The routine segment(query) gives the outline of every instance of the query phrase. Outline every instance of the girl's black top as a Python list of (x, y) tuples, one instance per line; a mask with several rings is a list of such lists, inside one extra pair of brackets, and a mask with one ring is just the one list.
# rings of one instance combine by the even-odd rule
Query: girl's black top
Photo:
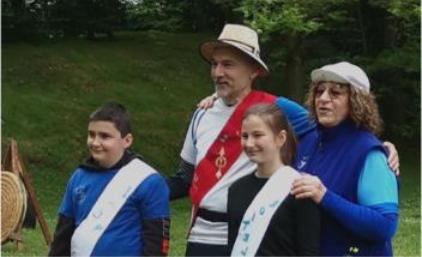
[[(319, 252), (320, 222), (320, 215), (318, 206), (310, 199), (298, 200), (292, 195), (288, 195), (283, 202), (278, 208), (271, 219), (270, 223), (256, 254), (258, 256), (305, 256), (309, 255), (318, 256)], [(229, 188), (228, 195), (228, 204), (227, 208), (229, 221), (229, 244), (229, 255), (234, 245), (243, 216), (253, 199), (269, 179), (267, 178), (259, 178), (253, 173), (238, 180)]]

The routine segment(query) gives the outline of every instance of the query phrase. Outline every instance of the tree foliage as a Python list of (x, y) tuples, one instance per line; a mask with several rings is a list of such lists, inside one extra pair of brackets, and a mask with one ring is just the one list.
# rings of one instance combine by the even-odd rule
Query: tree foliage
[(130, 3), (128, 9), (128, 26), (132, 29), (152, 29), (168, 31), (178, 31), (188, 26), (185, 17), (189, 9), (189, 5), (188, 1), (162, 0), (142, 0), (144, 1)]
[(273, 71), (277, 77), (281, 77), (283, 94), (302, 101), (311, 69), (333, 62), (345, 60), (358, 64), (364, 68), (369, 74), (373, 88), (378, 96), (385, 119), (386, 136), (393, 136), (398, 135), (406, 139), (419, 137), (420, 129), (420, 49), (420, 3), (415, 0), (315, 0), (311, 1), (299, 0), (266, 0), (260, 1), (244, 0), (238, 10), (243, 14), (245, 22), (257, 30), (266, 42), (267, 56)]
[(210, 31), (208, 30), (216, 31), (220, 30), (223, 25), (228, 22), (233, 22), (242, 23), (242, 17), (233, 10), (237, 7), (241, 0), (210, 0), (206, 1), (188, 0), (135, 0), (131, 2), (129, 9), (129, 27), (137, 29), (154, 29), (168, 31)]
[(122, 27), (125, 17), (125, 3), (119, 0), (74, 0), (70, 1), (64, 0), (56, 0), (55, 4), (52, 7), (52, 25), (57, 30), (62, 30), (65, 35), (73, 35), (86, 34), (90, 38), (95, 38), (97, 33), (102, 33), (112, 37), (112, 32), (117, 29)]
[(107, 34), (110, 38), (114, 30), (122, 28), (126, 13), (126, 2), (118, 0), (74, 0), (70, 1), (62, 0), (2, 0), (3, 11), (2, 16), (3, 27), (2, 31), (6, 39), (15, 38), (29, 38), (40, 37), (74, 36), (85, 35), (89, 38), (94, 38), (97, 33)]

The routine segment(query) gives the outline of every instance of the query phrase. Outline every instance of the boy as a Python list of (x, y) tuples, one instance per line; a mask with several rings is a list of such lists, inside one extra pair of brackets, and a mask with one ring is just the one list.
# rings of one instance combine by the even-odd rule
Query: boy
[(129, 115), (121, 104), (110, 103), (101, 107), (92, 113), (89, 118), (87, 144), (90, 154), (87, 160), (78, 167), (68, 183), (64, 198), (59, 209), (59, 218), (53, 241), (48, 256), (166, 256), (168, 252), (169, 240), (169, 190), (164, 180), (156, 171), (141, 160), (139, 156), (128, 150), (133, 142), (130, 125)]

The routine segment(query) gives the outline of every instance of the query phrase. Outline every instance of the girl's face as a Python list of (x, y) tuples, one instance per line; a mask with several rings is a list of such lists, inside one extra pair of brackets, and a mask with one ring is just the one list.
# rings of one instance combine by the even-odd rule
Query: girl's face
[(277, 162), (281, 162), (280, 150), (284, 143), (286, 139), (286, 131), (282, 130), (279, 134), (275, 134), (268, 124), (264, 122), (262, 118), (256, 115), (249, 115), (243, 120), (242, 127), (241, 145), (242, 145), (244, 151), (251, 161), (259, 165), (262, 164), (269, 164)]

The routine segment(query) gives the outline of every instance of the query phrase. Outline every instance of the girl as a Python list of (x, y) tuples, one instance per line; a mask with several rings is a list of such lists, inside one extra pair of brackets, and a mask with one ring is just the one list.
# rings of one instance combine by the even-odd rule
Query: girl
[(257, 164), (257, 168), (255, 172), (240, 179), (229, 188), (227, 209), (229, 220), (229, 250), (232, 256), (289, 256), (319, 255), (319, 247), (320, 220), (318, 206), (310, 200), (297, 200), (289, 193), (293, 181), (301, 175), (289, 166), (293, 159), (296, 148), (296, 142), (293, 132), (281, 110), (275, 104), (259, 104), (249, 109), (245, 114), (242, 125), (241, 143), (244, 151), (251, 161)]

